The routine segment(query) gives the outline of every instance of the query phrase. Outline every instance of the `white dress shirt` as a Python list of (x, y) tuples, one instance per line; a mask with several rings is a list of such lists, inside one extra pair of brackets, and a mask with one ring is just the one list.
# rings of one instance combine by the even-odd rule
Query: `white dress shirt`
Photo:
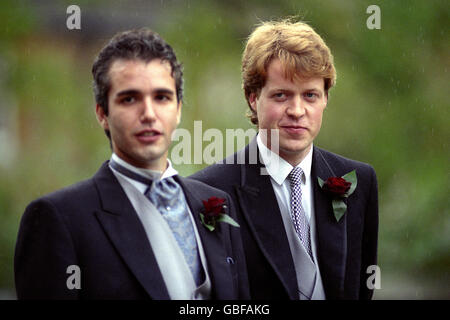
[[(290, 206), (291, 192), (290, 183), (287, 177), (294, 167), (282, 158), (267, 148), (262, 141), (258, 133), (257, 140), (258, 148), (262, 157), (262, 161), (266, 166), (267, 173), (270, 175), (272, 185), (280, 207), (280, 211), (289, 212), (290, 214)], [(314, 211), (311, 173), (312, 161), (312, 145), (310, 150), (306, 156), (297, 167), (300, 167), (303, 171), (305, 175), (305, 183), (302, 182), (300, 187), (302, 195), (302, 205), (309, 222), (311, 217), (311, 216)], [(269, 157), (276, 157), (275, 161), (270, 161)]]

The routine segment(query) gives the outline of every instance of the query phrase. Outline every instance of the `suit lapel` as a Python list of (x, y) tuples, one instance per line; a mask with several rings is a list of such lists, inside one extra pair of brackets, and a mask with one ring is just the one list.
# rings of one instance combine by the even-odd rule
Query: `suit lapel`
[(227, 265), (226, 261), (227, 257), (223, 242), (230, 239), (221, 235), (221, 228), (218, 228), (211, 232), (201, 224), (199, 214), (203, 208), (202, 200), (207, 200), (207, 195), (200, 195), (195, 192), (195, 188), (190, 186), (190, 181), (177, 175), (175, 178), (183, 189), (185, 196), (191, 212), (194, 218), (199, 235), (200, 236), (208, 265), (209, 272), (208, 273), (212, 281), (213, 298), (222, 300), (235, 298), (234, 292), (232, 275)]
[(137, 215), (132, 205), (116, 178), (108, 167), (108, 162), (105, 162), (94, 177), (103, 210), (96, 212), (96, 216), (103, 227), (109, 238), (131, 271), (147, 292), (153, 299), (162, 300), (166, 300), (170, 298), (155, 257), (142, 224)]
[[(261, 169), (263, 167), (259, 160), (259, 150), (258, 153), (258, 163), (253, 165), (249, 164), (241, 165), (241, 185), (236, 187), (236, 191), (240, 208), (258, 245), (266, 258), (275, 271), (289, 295), (290, 299), (298, 299), (297, 285), (297, 281), (294, 264), (284, 226), (278, 204), (270, 179), (270, 175), (261, 175)], [(245, 148), (246, 158), (248, 160), (249, 145)], [(256, 143), (256, 138), (251, 143)], [(284, 247), (284, 251), (279, 249)]]
[(346, 227), (347, 223), (347, 214), (344, 215), (338, 223), (334, 216), (330, 198), (320, 188), (317, 177), (319, 177), (324, 181), (330, 177), (336, 175), (333, 171), (332, 163), (326, 161), (323, 155), (318, 148), (314, 147), (313, 153), (312, 174), (314, 198), (318, 248), (319, 264), (327, 298), (339, 298), (343, 294), (345, 274), (347, 250), (347, 232)]

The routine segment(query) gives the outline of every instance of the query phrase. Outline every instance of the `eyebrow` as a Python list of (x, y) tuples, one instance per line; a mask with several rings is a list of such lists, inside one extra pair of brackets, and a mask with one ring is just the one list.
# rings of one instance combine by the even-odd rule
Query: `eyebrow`
[[(134, 89), (127, 89), (129, 90), (124, 90), (117, 93), (116, 96), (117, 97), (125, 96), (130, 95), (136, 95), (141, 94), (141, 91)], [(153, 93), (160, 94), (167, 94), (172, 96), (175, 94), (173, 90), (164, 88), (155, 88), (157, 89), (153, 90)]]
[[(312, 93), (317, 94), (319, 98), (320, 98), (325, 95), (325, 92), (321, 91), (320, 88), (312, 87), (302, 90), (303, 93)], [(281, 93), (287, 94), (292, 93), (294, 90), (289, 89), (285, 88), (275, 88), (268, 91), (269, 96), (270, 95), (272, 95), (278, 92), (283, 92)]]
[(172, 96), (176, 93), (173, 90), (164, 88), (158, 88), (154, 90), (155, 93), (160, 94), (167, 94)]
[(126, 90), (118, 92), (116, 95), (116, 97), (119, 97), (127, 95), (135, 95), (139, 94), (139, 91), (138, 90), (130, 89), (131, 90)]
[(310, 89), (305, 89), (304, 92), (310, 92), (320, 95), (318, 96), (322, 96), (324, 94), (323, 90), (321, 90), (317, 88), (308, 88)]
[(293, 91), (293, 90), (285, 88), (274, 88), (272, 89), (271, 90), (270, 88), (269, 93), (280, 92), (288, 92)]
[(311, 88), (306, 89), (303, 91), (316, 91), (320, 92), (323, 91), (319, 88), (313, 87)]

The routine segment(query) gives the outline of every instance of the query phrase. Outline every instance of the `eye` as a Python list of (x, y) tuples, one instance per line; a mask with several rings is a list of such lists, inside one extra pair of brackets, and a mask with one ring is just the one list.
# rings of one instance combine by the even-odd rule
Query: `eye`
[(174, 98), (174, 94), (170, 92), (162, 91), (163, 92), (159, 92), (155, 93), (154, 98), (154, 100), (158, 102), (159, 103), (166, 103), (171, 102)]
[(121, 105), (122, 104), (128, 105), (130, 104), (134, 104), (132, 103), (136, 102), (136, 98), (133, 96), (126, 96), (124, 97), (120, 100)]
[(166, 95), (158, 95), (154, 98), (157, 100), (162, 101), (166, 101), (171, 99)]
[(306, 94), (305, 92), (305, 97), (309, 100), (311, 101), (312, 99), (312, 101), (317, 99), (319, 97), (318, 94), (317, 94), (313, 92), (307, 92)]
[(286, 100), (287, 97), (285, 93), (283, 92), (278, 92), (274, 94), (273, 95), (272, 97), (277, 101), (282, 101)]

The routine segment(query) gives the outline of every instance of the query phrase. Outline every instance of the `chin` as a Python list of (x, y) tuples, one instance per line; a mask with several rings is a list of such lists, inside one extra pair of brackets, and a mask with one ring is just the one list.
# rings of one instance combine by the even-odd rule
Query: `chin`
[(280, 148), (280, 153), (283, 153), (292, 155), (296, 155), (296, 154), (300, 155), (308, 151), (311, 144), (301, 144), (295, 145), (289, 144), (291, 145), (281, 145)]
[(143, 163), (149, 163), (159, 159), (162, 156), (158, 153), (154, 152), (143, 152), (145, 153), (140, 153), (137, 155), (136, 156), (137, 160), (138, 160)]

